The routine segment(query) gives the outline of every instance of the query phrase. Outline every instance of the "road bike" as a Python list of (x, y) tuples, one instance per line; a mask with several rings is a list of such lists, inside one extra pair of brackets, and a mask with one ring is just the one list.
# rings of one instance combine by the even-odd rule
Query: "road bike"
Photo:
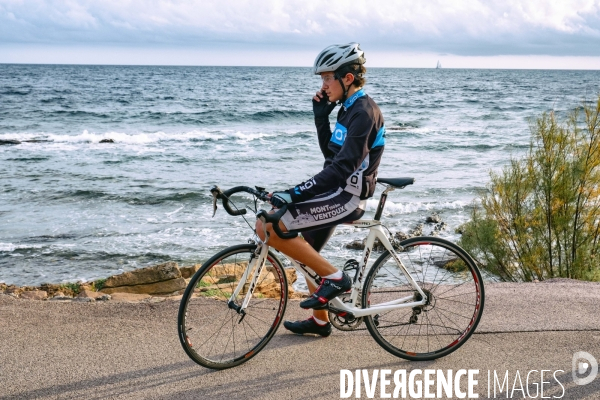
[[(464, 344), (474, 332), (482, 315), (484, 304), (484, 283), (475, 262), (463, 249), (453, 243), (438, 237), (414, 237), (398, 242), (380, 221), (389, 192), (414, 183), (414, 178), (378, 178), (377, 183), (385, 186), (372, 220), (363, 219), (347, 223), (353, 227), (367, 229), (368, 233), (362, 259), (346, 261), (343, 269), (353, 277), (353, 285), (350, 291), (330, 301), (327, 306), (331, 322), (338, 330), (353, 331), (364, 322), (373, 339), (390, 354), (409, 360), (431, 360), (448, 355)], [(203, 264), (191, 279), (181, 300), (178, 317), (179, 338), (184, 350), (193, 361), (207, 368), (224, 369), (240, 365), (258, 354), (275, 334), (284, 316), (289, 294), (288, 279), (282, 262), (269, 246), (267, 231), (263, 243), (250, 224), (254, 234), (249, 243), (232, 246), (220, 251)], [(230, 215), (244, 215), (248, 209), (238, 209), (230, 199), (233, 194), (243, 192), (253, 195), (255, 216), (264, 224), (272, 223), (274, 232), (283, 238), (297, 237), (297, 231), (283, 232), (279, 227), (279, 220), (291, 205), (287, 205), (273, 213), (258, 209), (258, 200), (268, 202), (268, 193), (264, 188), (240, 186), (224, 191), (215, 186), (211, 189), (215, 213), (218, 199)], [(322, 279), (308, 267), (280, 253), (308, 281), (318, 286)], [(371, 262), (376, 238), (385, 250)]]

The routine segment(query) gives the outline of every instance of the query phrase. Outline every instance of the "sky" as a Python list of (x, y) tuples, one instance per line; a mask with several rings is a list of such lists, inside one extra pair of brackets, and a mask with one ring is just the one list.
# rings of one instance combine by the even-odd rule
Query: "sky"
[(443, 68), (507, 68), (600, 69), (600, 0), (322, 0), (71, 0), (0, 0), (0, 63), (129, 64), (144, 65), (221, 65), (310, 66), (321, 49), (333, 43), (359, 42), (366, 55), (368, 67), (434, 67), (439, 59)]

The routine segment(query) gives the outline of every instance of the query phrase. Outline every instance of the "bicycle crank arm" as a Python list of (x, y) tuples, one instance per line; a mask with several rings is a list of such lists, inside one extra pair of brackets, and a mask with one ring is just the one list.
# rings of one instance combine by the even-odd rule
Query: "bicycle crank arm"
[(355, 319), (355, 317), (353, 313), (348, 311), (333, 307), (330, 305), (328, 305), (327, 309), (334, 314), (338, 315), (338, 316), (347, 318), (348, 319)]

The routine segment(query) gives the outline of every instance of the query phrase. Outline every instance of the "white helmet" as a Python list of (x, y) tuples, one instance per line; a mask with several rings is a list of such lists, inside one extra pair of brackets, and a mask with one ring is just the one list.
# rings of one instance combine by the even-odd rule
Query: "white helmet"
[(364, 53), (360, 48), (359, 43), (354, 42), (342, 45), (332, 45), (324, 49), (317, 57), (314, 64), (314, 74), (318, 75), (324, 72), (334, 72), (344, 66), (352, 64), (364, 64), (366, 60)]

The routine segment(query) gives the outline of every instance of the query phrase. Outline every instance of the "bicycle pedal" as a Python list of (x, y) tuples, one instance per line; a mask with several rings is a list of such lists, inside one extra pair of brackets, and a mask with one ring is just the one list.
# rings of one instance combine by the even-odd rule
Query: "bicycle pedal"
[(354, 259), (350, 259), (345, 262), (343, 269), (343, 271), (358, 270), (359, 266), (359, 262), (358, 261)]

